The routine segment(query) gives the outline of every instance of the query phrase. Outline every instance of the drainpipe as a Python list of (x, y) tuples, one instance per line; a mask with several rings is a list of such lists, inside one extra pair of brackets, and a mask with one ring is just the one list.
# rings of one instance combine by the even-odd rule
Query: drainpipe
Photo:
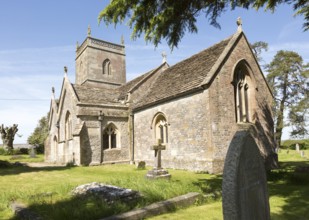
[(100, 136), (100, 163), (104, 162), (103, 161), (103, 130), (102, 132), (103, 127), (104, 113), (103, 114), (101, 110), (98, 117), (99, 122)]

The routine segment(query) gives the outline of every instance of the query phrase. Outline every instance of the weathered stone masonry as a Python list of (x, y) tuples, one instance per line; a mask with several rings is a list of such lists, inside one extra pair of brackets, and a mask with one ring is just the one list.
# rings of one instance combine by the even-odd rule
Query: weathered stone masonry
[(267, 166), (271, 168), (276, 166), (276, 159), (272, 115), (271, 111), (272, 95), (261, 70), (251, 50), (248, 41), (240, 28), (234, 35), (195, 55), (170, 67), (166, 62), (156, 68), (126, 83), (125, 56), (125, 49), (123, 44), (119, 45), (93, 38), (89, 35), (80, 47), (76, 49), (76, 84), (71, 84), (68, 78), (64, 78), (61, 94), (59, 101), (53, 98), (51, 102), (50, 127), (50, 133), (46, 143), (46, 161), (61, 163), (73, 162), (77, 164), (94, 165), (109, 163), (124, 163), (144, 161), (149, 165), (153, 165), (153, 152), (149, 147), (157, 143), (157, 139), (161, 139), (166, 148), (162, 153), (162, 165), (166, 168), (183, 169), (216, 173), (222, 172), (225, 158), (231, 139), (237, 131), (249, 128), (257, 144)]

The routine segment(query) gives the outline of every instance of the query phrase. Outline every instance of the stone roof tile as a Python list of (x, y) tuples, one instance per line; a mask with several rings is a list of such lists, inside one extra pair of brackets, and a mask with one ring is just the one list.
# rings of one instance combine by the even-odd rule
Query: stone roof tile
[(119, 93), (119, 97), (118, 97), (120, 100), (125, 98), (125, 97), (129, 91), (141, 81), (153, 72), (155, 70), (152, 70), (130, 81), (118, 88)]
[(149, 91), (133, 108), (137, 109), (147, 105), (153, 104), (157, 102), (189, 91), (198, 88), (205, 78), (229, 42), (232, 37), (230, 37), (195, 55), (189, 58), (178, 63), (162, 72), (152, 87)]
[(101, 88), (92, 87), (83, 85), (75, 85), (74, 83), (73, 87), (80, 102), (84, 103), (95, 104), (119, 104), (119, 102), (117, 98), (118, 97), (118, 93), (113, 89)]

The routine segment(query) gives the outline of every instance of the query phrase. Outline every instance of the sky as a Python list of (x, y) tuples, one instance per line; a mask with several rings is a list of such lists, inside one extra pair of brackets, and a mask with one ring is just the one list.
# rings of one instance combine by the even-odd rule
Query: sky
[[(302, 56), (305, 62), (309, 62), (309, 32), (303, 32), (302, 27), (304, 21), (302, 16), (295, 16), (291, 5), (282, 5), (273, 13), (262, 10), (241, 10), (227, 11), (218, 19), (221, 29), (210, 26), (208, 20), (203, 14), (197, 19), (198, 33), (194, 34), (187, 33), (176, 48), (172, 52), (164, 40), (156, 49), (151, 43), (145, 42), (143, 36), (135, 41), (130, 39), (131, 31), (129, 27), (124, 24), (116, 26), (112, 25), (107, 27), (104, 23), (98, 24), (98, 14), (108, 4), (109, 0), (19, 0), (1, 0), (0, 15), (0, 125), (10, 126), (17, 123), (19, 130), (14, 143), (26, 143), (29, 135), (33, 132), (40, 118), (46, 115), (50, 108), (51, 88), (55, 87), (56, 99), (59, 95), (64, 74), (63, 67), (68, 66), (68, 75), (71, 82), (75, 83), (75, 54), (76, 42), (82, 43), (87, 35), (87, 26), (91, 26), (92, 37), (115, 43), (120, 43), (122, 34), (125, 40), (126, 54), (127, 80), (130, 80), (156, 67), (162, 63), (162, 52), (165, 51), (167, 55), (167, 62), (172, 65), (234, 34), (237, 29), (236, 21), (238, 16), (242, 18), (244, 32), (250, 42), (263, 41), (269, 43), (269, 50), (262, 54), (263, 60), (262, 65), (270, 62), (278, 50), (293, 50)], [(283, 139), (289, 139), (289, 129), (284, 129)]]

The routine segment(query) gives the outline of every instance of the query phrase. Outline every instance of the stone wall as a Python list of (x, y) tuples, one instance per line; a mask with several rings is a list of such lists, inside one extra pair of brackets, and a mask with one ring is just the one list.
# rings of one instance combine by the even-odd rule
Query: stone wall
[(110, 123), (114, 124), (117, 128), (119, 132), (117, 135), (120, 135), (120, 143), (117, 148), (111, 149), (107, 149), (103, 151), (103, 163), (112, 163), (120, 161), (124, 161), (129, 162), (130, 160), (130, 154), (129, 150), (130, 148), (129, 135), (129, 131), (128, 118), (124, 118), (106, 117), (103, 122), (102, 125), (103, 125), (102, 130), (104, 130)]
[(166, 150), (162, 151), (162, 166), (165, 168), (170, 168), (194, 170), (207, 170), (211, 172), (212, 168), (212, 151), (209, 138), (210, 134), (208, 123), (208, 103), (207, 105), (208, 94), (207, 89), (206, 91), (194, 94), (167, 102), (163, 104), (152, 107), (134, 114), (134, 161), (146, 161), (146, 164), (153, 165), (154, 150), (150, 150), (150, 146), (156, 144), (154, 129), (152, 127), (152, 122), (155, 115), (159, 112), (163, 113), (166, 117), (168, 125), (168, 142), (166, 146)]
[[(85, 82), (91, 85), (96, 86), (101, 86), (111, 88), (126, 83), (126, 75), (125, 56), (124, 47), (120, 45), (116, 45), (111, 43), (91, 38), (87, 38), (83, 44), (81, 50), (77, 55), (76, 62), (76, 84), (82, 84)], [(106, 59), (110, 59), (111, 71), (111, 75), (103, 74), (103, 68), (102, 64)], [(108, 47), (113, 46), (115, 47)]]
[[(267, 85), (250, 49), (247, 44), (243, 35), (236, 46), (231, 52), (229, 58), (224, 63), (220, 70), (211, 83), (209, 88), (210, 100), (210, 112), (213, 146), (215, 150), (214, 155), (214, 159), (223, 161), (226, 155), (229, 144), (233, 136), (240, 126), (236, 122), (236, 118), (235, 95), (233, 83), (234, 68), (239, 61), (244, 60), (250, 65), (250, 76), (255, 82), (256, 87), (250, 89), (253, 89), (252, 93), (255, 96), (251, 98), (250, 104), (254, 105), (252, 112), (253, 116), (252, 123), (256, 125), (257, 131), (255, 136), (261, 152), (264, 157), (271, 155), (274, 149), (275, 145), (273, 137), (273, 121), (271, 115), (270, 106), (272, 101), (272, 97)], [(217, 172), (223, 172), (220, 168)]]
[(208, 86), (203, 92), (176, 99), (136, 112), (134, 116), (134, 161), (144, 160), (149, 164), (153, 164), (153, 151), (149, 150), (150, 146), (155, 144), (154, 135), (151, 123), (156, 113), (161, 112), (166, 115), (169, 125), (169, 142), (166, 150), (162, 152), (163, 167), (171, 168), (208, 171), (212, 173), (221, 173), (223, 170), (224, 162), (228, 147), (236, 131), (240, 128), (242, 123), (237, 123), (236, 116), (235, 95), (233, 81), (235, 67), (240, 61), (248, 64), (249, 72), (251, 78), (254, 86), (250, 87), (250, 104), (252, 107), (250, 111), (250, 124), (254, 124), (255, 129), (252, 131), (258, 145), (261, 153), (265, 160), (269, 160), (271, 164), (275, 164), (274, 152), (273, 123), (270, 107), (272, 102), (272, 96), (261, 71), (248, 45), (243, 34), (234, 47), (228, 54), (228, 59), (222, 60), (222, 64)]
[[(98, 106), (78, 105), (78, 118), (85, 123), (84, 127), (81, 132), (80, 139), (81, 137), (81, 158), (82, 164), (89, 165), (89, 164), (94, 165), (107, 162), (124, 161), (129, 161), (129, 140), (128, 117), (128, 113), (127, 108), (123, 107), (110, 107)], [(104, 130), (112, 122), (117, 128), (120, 134), (120, 139), (119, 148), (115, 149), (107, 149), (102, 151), (101, 137)], [(100, 112), (102, 113), (103, 117), (103, 121), (99, 121), (98, 117)]]

